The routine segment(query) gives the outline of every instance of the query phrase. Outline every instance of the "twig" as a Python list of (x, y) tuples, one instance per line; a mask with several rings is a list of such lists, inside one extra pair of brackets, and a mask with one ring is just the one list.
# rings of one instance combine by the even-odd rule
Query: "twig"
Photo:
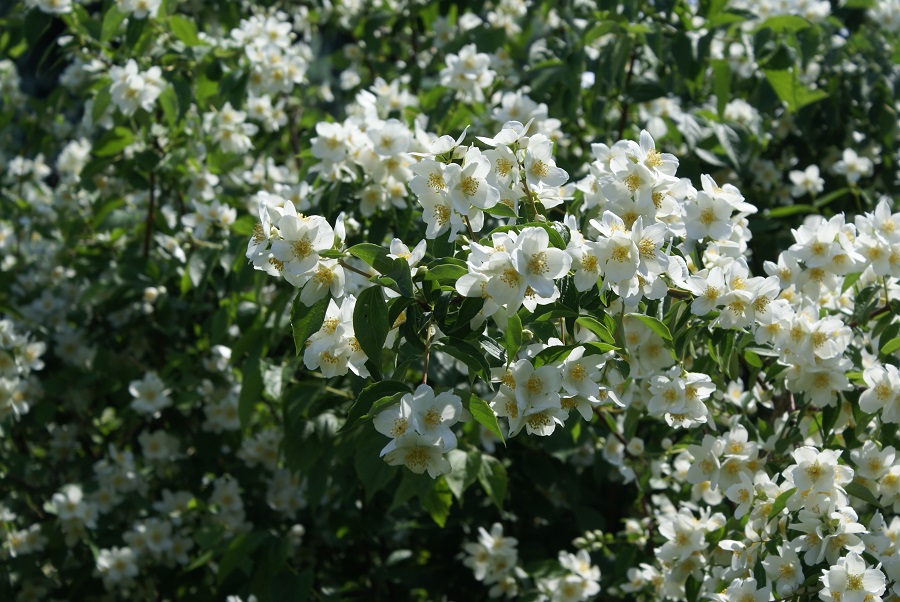
[(143, 256), (146, 260), (149, 254), (150, 242), (152, 234), (155, 208), (155, 172), (151, 171), (149, 175), (149, 199), (145, 227), (143, 246)]
[(629, 59), (628, 65), (624, 82), (620, 93), (622, 97), (621, 104), (621, 114), (617, 138), (617, 140), (622, 140), (627, 123), (629, 111), (629, 105), (626, 98), (626, 91), (632, 77), (636, 54), (636, 47), (633, 47)]
[[(871, 312), (865, 319), (865, 323), (872, 319), (890, 311), (891, 309), (890, 305), (887, 304)], [(850, 328), (854, 328), (860, 325), (860, 321), (854, 320), (847, 324)]]

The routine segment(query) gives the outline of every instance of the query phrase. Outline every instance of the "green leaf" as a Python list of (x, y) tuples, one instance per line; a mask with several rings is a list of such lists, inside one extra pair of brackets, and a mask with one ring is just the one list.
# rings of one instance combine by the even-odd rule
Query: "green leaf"
[(119, 28), (119, 27), (126, 17), (126, 14), (118, 10), (116, 5), (114, 3), (105, 14), (102, 23), (100, 40), (103, 42), (107, 42), (115, 35)]
[(583, 316), (576, 319), (576, 323), (594, 333), (599, 339), (608, 343), (611, 345), (615, 345), (615, 339), (612, 333), (606, 326), (596, 319), (588, 316)]
[(194, 287), (198, 287), (202, 284), (207, 268), (207, 262), (205, 257), (200, 251), (194, 251), (188, 261), (186, 272), (189, 280), (189, 284)]
[(508, 362), (512, 362), (521, 346), (523, 341), (521, 320), (516, 313), (508, 317), (507, 326), (504, 335), (505, 348), (508, 354)]
[(101, 157), (116, 155), (131, 144), (134, 140), (133, 133), (125, 127), (116, 127), (104, 133), (93, 147), (94, 154)]
[(24, 39), (35, 41), (40, 40), (44, 33), (49, 27), (52, 21), (51, 16), (36, 8), (32, 8), (25, 16), (23, 27)]
[(246, 428), (249, 422), (255, 404), (260, 401), (263, 389), (263, 380), (260, 365), (260, 350), (258, 347), (248, 356), (243, 365), (242, 372), (242, 381), (238, 404), (238, 409), (239, 417), (242, 428)]
[(386, 274), (393, 268), (393, 260), (388, 257), (389, 251), (378, 245), (367, 243), (361, 243), (349, 248), (348, 252), (352, 255), (360, 259), (372, 267), (381, 274)]
[(459, 278), (468, 273), (468, 268), (450, 263), (444, 263), (437, 265), (429, 266), (425, 276), (425, 280), (436, 280), (442, 285), (454, 285)]
[(767, 19), (756, 28), (754, 32), (760, 31), (764, 29), (769, 29), (776, 33), (793, 33), (810, 27), (811, 23), (802, 17), (794, 15), (781, 15), (771, 17)]
[(755, 368), (762, 368), (762, 362), (759, 356), (754, 352), (746, 348), (743, 353), (744, 358), (748, 365)]
[(777, 496), (769, 513), (767, 520), (771, 520), (780, 514), (784, 509), (788, 501), (797, 490), (798, 488), (794, 487), (782, 493)]
[(508, 478), (506, 470), (500, 461), (490, 455), (484, 454), (481, 458), (481, 464), (479, 468), (478, 479), (483, 488), (486, 493), (501, 511), (508, 487)]
[(465, 340), (454, 337), (449, 337), (433, 347), (461, 361), (475, 374), (487, 382), (491, 382), (490, 367), (483, 353), (474, 345)]
[(339, 432), (344, 432), (350, 429), (361, 419), (368, 415), (376, 403), (385, 398), (392, 398), (398, 394), (405, 394), (410, 392), (408, 385), (402, 382), (388, 380), (386, 381), (380, 381), (369, 385), (360, 392), (349, 411), (347, 419)]
[(858, 281), (862, 274), (862, 272), (858, 272), (856, 273), (851, 273), (846, 275), (843, 281), (841, 289), (841, 293), (843, 293), (851, 287)]
[(381, 358), (386, 338), (391, 326), (388, 321), (388, 308), (383, 296), (381, 287), (373, 286), (362, 291), (357, 300), (353, 316), (353, 325), (356, 338), (362, 350), (369, 359), (370, 368), (376, 378), (381, 378)]
[(891, 354), (900, 349), (900, 337), (897, 337), (890, 340), (881, 347), (881, 353), (886, 356)]
[(833, 201), (846, 195), (851, 193), (851, 189), (849, 187), (845, 187), (818, 198), (815, 200), (814, 205), (816, 208), (820, 208), (829, 204)]
[(178, 99), (173, 86), (167, 86), (160, 95), (159, 98), (159, 102), (166, 120), (170, 127), (174, 127), (178, 120), (179, 116)]
[(399, 257), (392, 261), (392, 266), (384, 275), (394, 281), (397, 289), (403, 297), (410, 298), (415, 298), (411, 276), (411, 270), (409, 264), (406, 259)]
[(437, 525), (440, 527), (444, 527), (449, 516), (453, 498), (450, 488), (443, 477), (434, 481), (432, 486), (425, 493), (420, 493), (419, 497), (423, 506)]
[(731, 96), (730, 92), (732, 75), (728, 61), (723, 59), (711, 61), (713, 72), (713, 91), (716, 96), (717, 104), (717, 111), (720, 117), (724, 114), (724, 110)]
[(297, 356), (301, 355), (304, 351), (307, 340), (322, 327), (330, 300), (329, 296), (321, 299), (309, 307), (303, 304), (298, 293), (293, 301), (291, 309), (291, 324)]
[(788, 206), (780, 207), (766, 211), (766, 216), (770, 218), (780, 218), (798, 214), (819, 213), (813, 205), (805, 204), (797, 204)]
[(874, 494), (869, 488), (856, 481), (854, 481), (844, 486), (845, 491), (850, 495), (866, 502), (878, 508), (882, 507), (881, 506)]
[(672, 341), (672, 336), (668, 328), (658, 319), (644, 314), (636, 313), (632, 313), (627, 315), (640, 321), (656, 334), (665, 340)]
[(462, 500), (464, 491), (478, 479), (481, 463), (481, 455), (477, 452), (465, 452), (459, 449), (454, 449), (447, 453), (447, 458), (451, 466), (451, 471), (444, 476), (446, 482), (449, 487), (451, 492), (458, 500)]
[(506, 445), (498, 423), (496, 414), (487, 402), (474, 394), (470, 394), (467, 399), (463, 394), (463, 405), (472, 415), (477, 422), (486, 428)]
[(785, 70), (763, 70), (766, 78), (778, 96), (785, 104), (789, 112), (795, 112), (808, 105), (827, 97), (828, 93), (822, 90), (810, 90), (802, 83), (793, 71)]
[(93, 106), (92, 104), (91, 118), (94, 123), (100, 120), (111, 102), (110, 85), (104, 85), (98, 92), (94, 99)]
[(356, 445), (356, 450), (354, 460), (354, 465), (356, 473), (365, 490), (365, 501), (371, 500), (376, 492), (386, 487), (398, 474), (398, 469), (387, 464), (380, 456), (380, 451), (385, 445), (387, 441), (384, 436), (373, 429), (368, 429), (362, 433), (362, 442)]
[(201, 43), (199, 38), (196, 24), (191, 20), (180, 15), (173, 15), (170, 19), (169, 23), (174, 35), (187, 46), (195, 46)]
[(239, 568), (246, 569), (247, 574), (249, 574), (249, 569), (248, 564), (252, 565), (251, 555), (263, 542), (268, 535), (264, 532), (255, 531), (250, 533), (238, 535), (231, 542), (218, 565), (217, 583), (222, 584), (225, 580), (235, 569)]
[(485, 213), (498, 217), (504, 217), (517, 218), (518, 216), (512, 208), (501, 202), (490, 208), (484, 209)]
[(125, 38), (125, 46), (133, 48), (139, 43), (145, 30), (148, 19), (141, 19), (131, 18), (128, 22)]

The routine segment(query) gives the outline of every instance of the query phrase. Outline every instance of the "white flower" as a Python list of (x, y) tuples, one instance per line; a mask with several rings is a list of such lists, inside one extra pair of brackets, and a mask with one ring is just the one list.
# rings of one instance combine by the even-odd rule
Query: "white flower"
[(803, 171), (794, 170), (789, 173), (789, 177), (793, 185), (791, 195), (796, 198), (808, 194), (814, 196), (820, 193), (824, 190), (824, 179), (821, 178), (818, 165), (810, 165)]
[(147, 372), (142, 380), (136, 380), (131, 382), (129, 386), (129, 392), (134, 398), (131, 403), (131, 407), (137, 412), (145, 414), (154, 414), (171, 405), (170, 391), (164, 387), (165, 385), (155, 372)]
[(799, 556), (789, 546), (778, 547), (778, 555), (771, 554), (761, 561), (768, 578), (776, 582), (776, 590), (779, 596), (786, 597), (797, 590), (804, 581), (805, 577)]
[(103, 578), (105, 583), (108, 588), (129, 582), (138, 575), (138, 571), (135, 555), (130, 547), (114, 548), (100, 550), (96, 560), (96, 568)]
[(526, 227), (520, 233), (511, 254), (513, 266), (524, 277), (526, 284), (532, 288), (539, 296), (546, 297), (553, 295), (555, 288), (554, 280), (561, 278), (568, 272), (572, 262), (571, 257), (562, 250), (549, 247), (549, 235), (545, 229), (538, 227)]
[(544, 134), (536, 134), (530, 137), (526, 150), (524, 162), (526, 181), (532, 189), (542, 186), (551, 187), (561, 186), (568, 181), (568, 172), (556, 166), (552, 153), (553, 144)]
[(869, 388), (860, 395), (859, 402), (860, 409), (868, 413), (874, 413), (881, 410), (883, 421), (890, 423), (900, 423), (900, 370), (891, 363), (866, 369), (863, 373), (863, 377)]
[(404, 465), (414, 473), (421, 474), (427, 470), (429, 475), (434, 478), (451, 470), (449, 461), (442, 455), (444, 446), (439, 437), (424, 435), (414, 432), (408, 432), (396, 439), (394, 447), (384, 455), (384, 460), (390, 465)]
[(843, 151), (841, 160), (837, 161), (834, 165), (834, 172), (840, 175), (845, 175), (849, 183), (857, 183), (861, 178), (870, 176), (873, 172), (873, 164), (871, 160), (865, 157), (861, 157), (852, 149), (848, 148)]
[(828, 570), (824, 570), (821, 579), (824, 588), (819, 592), (820, 599), (831, 602), (860, 602), (876, 600), (885, 592), (885, 577), (881, 570), (874, 568), (869, 568), (861, 556), (855, 552), (851, 552)]
[(435, 396), (433, 389), (425, 383), (416, 388), (415, 394), (403, 396), (412, 409), (411, 417), (416, 431), (423, 435), (439, 437), (442, 441), (445, 453), (456, 447), (456, 437), (450, 429), (459, 419), (462, 411), (461, 399), (447, 390)]

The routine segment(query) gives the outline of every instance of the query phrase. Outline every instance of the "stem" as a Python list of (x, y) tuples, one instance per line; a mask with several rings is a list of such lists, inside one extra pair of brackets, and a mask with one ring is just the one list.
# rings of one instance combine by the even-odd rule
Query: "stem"
[(430, 318), (426, 325), (427, 333), (426, 331), (425, 352), (422, 384), (427, 384), (427, 380), (430, 355), (430, 347), (433, 330), (432, 327), (432, 319)]
[(629, 105), (627, 102), (625, 94), (633, 74), (633, 69), (636, 56), (636, 48), (633, 47), (630, 55), (624, 82), (623, 83), (621, 93), (622, 97), (621, 106), (621, 114), (617, 138), (617, 140), (621, 140), (624, 134), (624, 131), (627, 125), (629, 113)]
[(470, 239), (470, 241), (474, 242), (477, 240), (467, 216), (464, 217), (464, 222), (466, 225)]
[[(877, 309), (872, 311), (865, 319), (862, 323), (866, 323), (872, 319), (890, 311), (891, 309), (889, 303)], [(847, 324), (850, 328), (854, 328), (860, 325), (861, 322), (854, 320)]]
[(149, 256), (150, 241), (152, 234), (155, 209), (155, 172), (151, 171), (149, 175), (149, 199), (145, 227), (143, 246), (143, 256), (145, 260)]
[(371, 279), (372, 275), (356, 268), (348, 264), (342, 260), (339, 260), (339, 264), (345, 269), (349, 271), (353, 272), (366, 278), (367, 279)]

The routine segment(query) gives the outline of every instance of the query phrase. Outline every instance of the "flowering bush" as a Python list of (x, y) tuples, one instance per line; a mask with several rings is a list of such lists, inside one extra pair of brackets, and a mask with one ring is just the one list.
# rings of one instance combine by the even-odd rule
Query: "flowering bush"
[(275, 8), (230, 2), (26, 0), (0, 14), (0, 381), (0, 599), (103, 600), (477, 599), (503, 597), (530, 600), (900, 600), (900, 462), (895, 447), (900, 414), (900, 231), (897, 110), (899, 7), (896, 0), (567, 3), (507, 0), (492, 3), (282, 2)]

